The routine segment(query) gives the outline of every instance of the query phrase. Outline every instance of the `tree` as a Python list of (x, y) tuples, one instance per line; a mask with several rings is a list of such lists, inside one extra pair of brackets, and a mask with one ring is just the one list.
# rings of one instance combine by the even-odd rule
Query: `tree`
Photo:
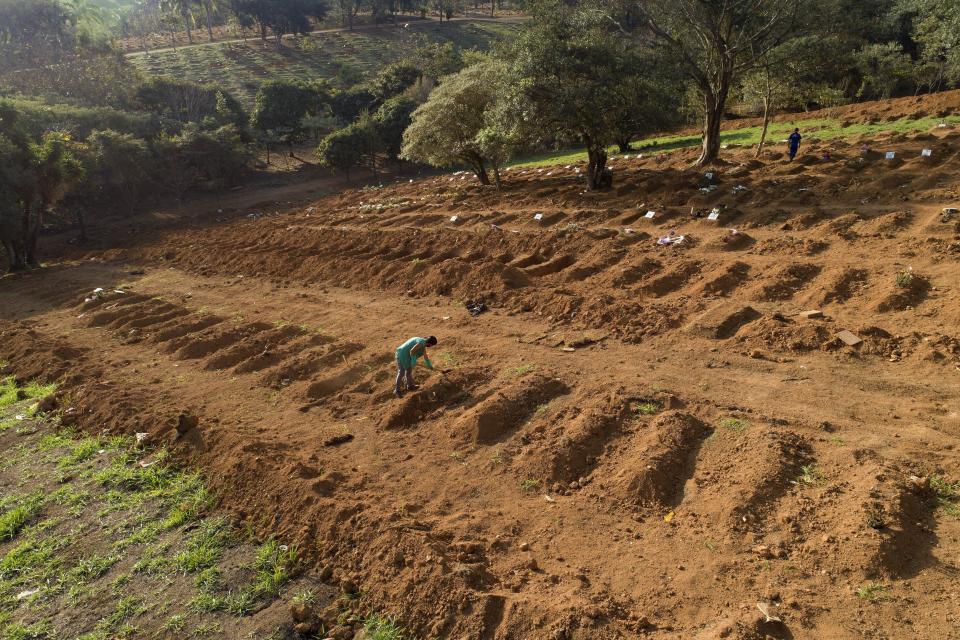
[(368, 111), (375, 107), (377, 98), (370, 89), (363, 85), (357, 85), (335, 94), (331, 97), (330, 104), (333, 115), (344, 125), (348, 125), (357, 119), (363, 112)]
[(420, 77), (420, 70), (412, 63), (408, 61), (402, 61), (393, 63), (384, 67), (370, 83), (370, 91), (377, 103), (382, 103), (388, 99), (401, 93), (417, 82)]
[(6, 251), (10, 270), (19, 270), (39, 264), (37, 251), (39, 235), (45, 213), (66, 195), (67, 191), (80, 180), (83, 174), (81, 166), (74, 153), (74, 146), (68, 135), (57, 132), (47, 132), (38, 143), (30, 140), (18, 126), (16, 110), (0, 103), (0, 243)]
[(161, 9), (169, 14), (180, 18), (187, 34), (189, 43), (193, 44), (192, 29), (192, 8), (194, 0), (161, 0)]
[(642, 78), (645, 69), (633, 46), (596, 13), (577, 10), (562, 3), (550, 1), (535, 6), (535, 18), (519, 36), (511, 53), (510, 79), (505, 83), (509, 108), (508, 117), (503, 121), (516, 137), (534, 140), (551, 138), (584, 144), (588, 155), (587, 185), (591, 190), (605, 186), (610, 180), (606, 167), (608, 146), (616, 142), (625, 120), (633, 111), (643, 111)]
[(110, 206), (127, 214), (132, 214), (148, 184), (149, 177), (153, 172), (153, 159), (147, 144), (142, 140), (131, 135), (110, 130), (92, 132), (86, 142), (86, 153), (82, 154), (90, 186), (98, 192), (90, 195)]
[(313, 28), (310, 19), (320, 20), (327, 14), (327, 0), (230, 0), (230, 6), (240, 24), (245, 27), (257, 26), (262, 40), (266, 42), (268, 30), (272, 31), (278, 48), (282, 47), (282, 37), (287, 34), (306, 34)]
[(254, 107), (251, 117), (251, 125), (260, 132), (271, 130), (284, 130), (289, 132), (293, 140), (301, 140), (305, 132), (303, 122), (305, 117), (322, 115), (327, 112), (330, 99), (328, 86), (323, 82), (308, 82), (296, 80), (272, 80), (261, 85), (256, 95)]
[(477, 64), (446, 78), (430, 95), (427, 101), (413, 112), (411, 124), (404, 133), (401, 154), (403, 158), (445, 168), (460, 163), (470, 166), (482, 185), (490, 184), (487, 169), (492, 163), (496, 171), (497, 163), (503, 157), (490, 157), (480, 135), (490, 124), (490, 120), (500, 98), (507, 69), (503, 63), (490, 60), (485, 63)]
[(861, 83), (857, 93), (857, 98), (873, 98), (888, 99), (900, 83), (911, 77), (913, 70), (913, 64), (910, 58), (898, 43), (890, 42), (889, 43), (868, 45), (856, 54), (857, 69), (861, 74)]
[(326, 136), (320, 143), (316, 151), (320, 164), (334, 171), (343, 171), (349, 181), (350, 169), (369, 161), (375, 172), (375, 153), (378, 145), (375, 132), (368, 122), (356, 122)]
[[(730, 91), (739, 75), (751, 70), (760, 58), (773, 48), (798, 34), (796, 17), (808, 10), (811, 0), (639, 0), (636, 6), (641, 21), (659, 45), (665, 47), (682, 65), (685, 72), (696, 86), (702, 103), (703, 123), (703, 145), (697, 165), (709, 164), (718, 158), (720, 149), (720, 128)], [(615, 12), (611, 17), (616, 21), (622, 15)]]
[(394, 159), (398, 159), (401, 151), (404, 132), (412, 121), (412, 115), (418, 105), (412, 99), (402, 96), (396, 96), (383, 103), (373, 116), (374, 123), (377, 134), (383, 145), (385, 152)]
[(955, 83), (960, 82), (960, 4), (952, 0), (901, 0), (900, 8), (912, 18), (912, 36), (919, 45), (922, 63), (927, 66), (926, 72), (933, 76), (927, 83), (932, 86), (939, 86), (944, 79)]
[(212, 123), (214, 128), (230, 123), (240, 127), (245, 126), (247, 118), (243, 108), (233, 95), (216, 85), (195, 83), (190, 81), (161, 76), (148, 79), (137, 87), (135, 94), (135, 103), (141, 108), (181, 122)]
[(422, 34), (417, 34), (416, 46), (410, 59), (411, 63), (419, 69), (421, 78), (426, 77), (436, 80), (456, 72), (464, 68), (463, 56), (452, 42), (439, 43), (431, 41)]

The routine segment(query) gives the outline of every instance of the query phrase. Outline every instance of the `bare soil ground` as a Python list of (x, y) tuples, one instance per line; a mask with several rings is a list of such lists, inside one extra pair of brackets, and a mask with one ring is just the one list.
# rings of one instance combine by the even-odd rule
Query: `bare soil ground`
[[(920, 135), (807, 146), (793, 164), (775, 150), (758, 160), (732, 150), (711, 178), (688, 168), (694, 151), (613, 161), (614, 191), (586, 194), (573, 166), (509, 171), (501, 193), (460, 174), (344, 193), (278, 214), (126, 236), (107, 248), (69, 255), (57, 266), (0, 280), (0, 354), (20, 378), (58, 380), (65, 420), (93, 432), (145, 432), (203, 470), (227, 508), (257, 531), (295, 542), (332, 584), (357, 584), (367, 606), (397, 615), (415, 635), (432, 638), (537, 639), (658, 638), (960, 638), (960, 520), (949, 489), (960, 477), (960, 290), (960, 214), (942, 211), (960, 205), (960, 133), (947, 128)], [(443, 373), (418, 370), (420, 390), (394, 399), (392, 350), (409, 335), (437, 334), (433, 358)], [(175, 428), (183, 410), (197, 414), (200, 425), (183, 434)], [(472, 318), (463, 307), (466, 300), (483, 300), (491, 311)], [(657, 245), (670, 231), (685, 238), (679, 245)], [(850, 347), (837, 335), (846, 329), (862, 341)]]

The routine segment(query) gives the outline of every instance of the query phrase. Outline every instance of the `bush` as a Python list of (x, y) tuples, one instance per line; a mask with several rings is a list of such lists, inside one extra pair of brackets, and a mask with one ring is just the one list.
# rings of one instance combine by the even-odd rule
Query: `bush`
[(19, 124), (31, 137), (40, 138), (45, 131), (54, 130), (67, 132), (76, 139), (85, 139), (95, 130), (111, 130), (122, 133), (127, 133), (139, 138), (152, 139), (158, 136), (163, 128), (162, 120), (155, 114), (125, 111), (107, 107), (92, 107), (80, 106), (64, 103), (50, 103), (38, 98), (13, 97), (4, 99), (6, 103), (17, 111)]
[(155, 77), (138, 86), (134, 102), (141, 108), (164, 116), (182, 123), (201, 123), (210, 128), (231, 124), (241, 130), (246, 124), (247, 116), (239, 102), (227, 91), (213, 84), (202, 84), (166, 77)]

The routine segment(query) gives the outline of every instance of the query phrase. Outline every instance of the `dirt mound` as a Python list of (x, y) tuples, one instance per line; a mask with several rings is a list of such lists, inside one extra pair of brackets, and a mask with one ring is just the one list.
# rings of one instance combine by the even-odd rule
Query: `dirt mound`
[(499, 440), (517, 429), (542, 406), (559, 396), (569, 392), (569, 387), (560, 380), (539, 374), (533, 374), (518, 379), (510, 385), (512, 389), (494, 394), (480, 403), (452, 425), (451, 429), (453, 437), (481, 444), (491, 444)]
[(710, 435), (711, 428), (692, 415), (674, 410), (658, 417), (646, 428), (635, 433), (612, 482), (614, 495), (626, 504), (640, 507), (660, 509), (676, 506), (683, 499), (684, 485), (693, 474), (695, 461), (704, 439)]

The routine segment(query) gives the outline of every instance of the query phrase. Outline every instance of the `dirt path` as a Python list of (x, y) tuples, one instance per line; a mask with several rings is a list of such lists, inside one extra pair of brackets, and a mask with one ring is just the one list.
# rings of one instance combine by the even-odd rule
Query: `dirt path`
[[(960, 306), (956, 284), (960, 226), (940, 211), (960, 195), (957, 179), (947, 169), (958, 158), (958, 135), (877, 140), (878, 147), (896, 149), (900, 163), (835, 145), (828, 165), (815, 145), (792, 166), (772, 155), (719, 168), (708, 193), (704, 177), (683, 169), (686, 156), (613, 162), (619, 191), (603, 195), (581, 193), (571, 168), (510, 173), (505, 193), (482, 189), (456, 175), (328, 197), (291, 213), (146, 236), (47, 270), (0, 280), (0, 354), (22, 375), (56, 376), (83, 427), (147, 431), (202, 467), (229, 507), (256, 528), (295, 540), (338, 580), (355, 580), (372, 606), (399, 614), (414, 632), (428, 638), (511, 638), (956, 638), (960, 522), (934, 502), (921, 477), (960, 478), (958, 381)], [(445, 374), (417, 371), (422, 389), (399, 400), (392, 397), (392, 351), (405, 337), (430, 333), (442, 340), (431, 356)], [(181, 410), (199, 416), (199, 427), (179, 436), (175, 426)], [(483, 298), (492, 309), (473, 319), (462, 306), (465, 299)], [(721, 210), (721, 224), (689, 216), (690, 207)], [(689, 239), (675, 247), (655, 246), (671, 229)], [(850, 348), (835, 337), (844, 328), (864, 339)], [(806, 309), (823, 309), (823, 319), (796, 316)], [(935, 149), (932, 161), (918, 158), (923, 147)], [(783, 621), (768, 622), (756, 603)], [(97, 286), (106, 294), (83, 303)]]
[[(482, 22), (515, 23), (522, 22), (528, 18), (515, 16), (498, 18), (472, 16), (462, 17), (456, 17), (442, 22), (428, 16), (429, 17), (409, 20), (408, 22), (401, 18), (397, 24), (379, 24), (357, 25), (352, 28), (345, 27), (324, 29), (312, 31), (306, 35), (319, 35), (333, 33), (365, 31), (374, 31), (408, 29), (414, 29), (424, 25), (447, 22)], [(148, 51), (132, 51), (124, 54), (127, 58), (204, 47), (242, 43), (259, 40), (257, 38), (236, 38), (202, 42), (197, 42), (174, 47), (155, 48)], [(298, 36), (291, 34), (283, 36), (283, 40), (292, 40)], [(270, 40), (275, 41), (275, 37)]]

